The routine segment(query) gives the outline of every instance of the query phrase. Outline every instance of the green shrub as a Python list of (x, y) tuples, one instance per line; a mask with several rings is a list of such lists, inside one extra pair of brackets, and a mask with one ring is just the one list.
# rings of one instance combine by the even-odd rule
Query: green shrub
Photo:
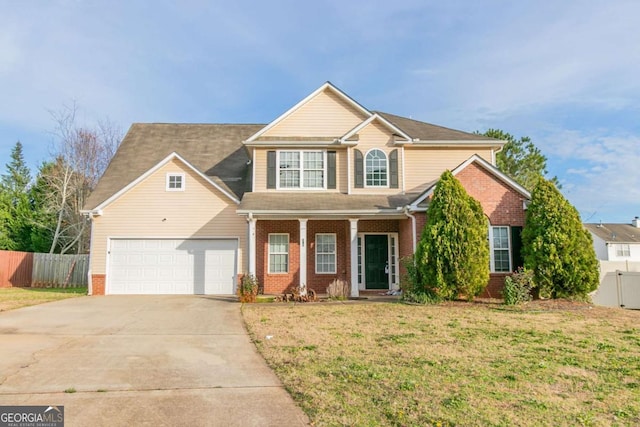
[(426, 212), (427, 220), (416, 251), (417, 281), (429, 294), (448, 300), (453, 300), (463, 295), (470, 301), (487, 287), (489, 277), (489, 247), (487, 243), (488, 222), (479, 202), (469, 195), (461, 184), (450, 171), (445, 171), (440, 177)]
[(240, 302), (245, 303), (252, 303), (256, 302), (256, 295), (258, 294), (259, 284), (257, 278), (253, 275), (244, 275), (238, 288), (237, 292)]
[(400, 260), (405, 268), (406, 272), (401, 278), (400, 286), (402, 290), (402, 300), (404, 301), (421, 304), (435, 304), (441, 302), (442, 298), (435, 293), (421, 285), (419, 282), (419, 273), (413, 256), (408, 256)]
[(514, 274), (505, 278), (505, 282), (503, 292), (504, 303), (507, 305), (516, 305), (531, 301), (532, 297), (532, 290), (534, 286), (533, 277), (533, 272), (523, 269), (521, 266)]
[(531, 194), (531, 202), (526, 213), (526, 221), (522, 236), (525, 267), (533, 271), (535, 283), (541, 294), (553, 298), (586, 298), (589, 293), (597, 288), (599, 283), (598, 263), (593, 246), (591, 234), (583, 226), (578, 211), (568, 202), (551, 182), (541, 179)]

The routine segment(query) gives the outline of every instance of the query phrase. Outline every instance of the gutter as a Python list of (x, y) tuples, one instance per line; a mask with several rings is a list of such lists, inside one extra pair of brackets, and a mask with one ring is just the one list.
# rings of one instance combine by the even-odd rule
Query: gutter
[(379, 215), (381, 214), (398, 215), (398, 209), (378, 210), (375, 209), (371, 210), (346, 210), (342, 211), (330, 210), (254, 210), (256, 209), (247, 210), (239, 209), (235, 212), (240, 215), (247, 215), (251, 213), (255, 215), (292, 215), (305, 216), (312, 215), (335, 216), (367, 215)]
[(410, 209), (409, 205), (408, 205), (404, 207), (403, 212), (407, 217), (411, 219), (412, 223), (412, 243), (413, 253), (415, 254), (417, 247), (417, 241), (416, 243), (417, 235), (416, 237), (417, 231), (416, 219), (414, 215), (415, 214), (410, 213)]

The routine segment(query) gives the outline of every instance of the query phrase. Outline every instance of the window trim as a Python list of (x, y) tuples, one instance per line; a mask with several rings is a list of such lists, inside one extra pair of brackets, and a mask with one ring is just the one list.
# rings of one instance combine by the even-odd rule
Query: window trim
[[(363, 161), (363, 174), (364, 188), (389, 188), (390, 181), (389, 160), (389, 155), (380, 148), (371, 148), (364, 154)], [(367, 169), (368, 171), (367, 159), (370, 153), (374, 151), (378, 151), (383, 154), (385, 161), (386, 170), (385, 185), (369, 185), (367, 178)]]
[[(327, 150), (315, 149), (316, 150), (308, 149), (280, 149), (276, 151), (276, 189), (279, 190), (291, 191), (302, 190), (310, 190), (314, 191), (327, 189), (328, 166), (327, 163)], [(299, 187), (282, 187), (280, 181), (280, 170), (281, 172), (280, 163), (281, 153), (288, 153), (290, 152), (297, 152), (300, 156), (299, 158), (300, 166), (297, 170), (299, 171)], [(304, 153), (322, 153), (322, 158), (323, 166), (322, 170), (323, 174), (323, 181), (321, 187), (304, 187)], [(312, 170), (320, 170), (318, 169), (309, 169)]]
[[(489, 238), (490, 260), (490, 273), (509, 273), (513, 271), (512, 260), (512, 246), (511, 237), (510, 226), (506, 225), (489, 225)], [(507, 230), (507, 248), (494, 248), (494, 228), (502, 228)], [(495, 264), (495, 250), (507, 251), (508, 270), (497, 271)]]
[[(315, 273), (319, 275), (326, 275), (324, 274), (335, 275), (337, 272), (337, 233), (315, 233)], [(318, 252), (318, 236), (332, 236), (334, 240), (333, 243), (334, 252)], [(318, 271), (318, 255), (333, 255), (333, 271), (324, 271), (322, 272)]]
[[(165, 186), (165, 190), (169, 192), (176, 192), (185, 191), (186, 184), (185, 173), (171, 172), (167, 172), (166, 177)], [(174, 177), (179, 177), (180, 179), (180, 183), (181, 183), (180, 187), (172, 188), (171, 189), (170, 184), (171, 178), (176, 178)]]
[[(268, 268), (267, 270), (268, 274), (289, 274), (290, 264), (290, 233), (268, 233), (267, 258)], [(286, 257), (287, 255), (286, 271), (272, 272), (271, 255), (284, 255), (285, 253), (276, 252), (272, 252), (271, 247), (271, 236), (287, 236), (287, 246)]]
[(625, 258), (626, 258), (631, 256), (630, 250), (630, 246), (629, 244), (621, 243), (616, 243), (615, 245), (616, 257)]

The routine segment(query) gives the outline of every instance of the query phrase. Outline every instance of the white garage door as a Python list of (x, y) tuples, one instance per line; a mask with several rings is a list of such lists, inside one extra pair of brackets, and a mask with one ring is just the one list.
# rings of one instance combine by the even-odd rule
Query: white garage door
[(107, 294), (233, 294), (236, 275), (237, 253), (237, 240), (199, 239), (112, 239), (110, 243)]

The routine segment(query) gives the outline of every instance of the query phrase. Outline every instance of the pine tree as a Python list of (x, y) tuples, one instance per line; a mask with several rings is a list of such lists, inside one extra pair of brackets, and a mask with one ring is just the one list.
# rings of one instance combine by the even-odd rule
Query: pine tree
[(4, 212), (6, 216), (5, 226), (10, 248), (14, 250), (23, 251), (31, 251), (31, 246), (32, 208), (29, 196), (29, 186), (31, 181), (31, 177), (29, 169), (26, 165), (23, 154), (22, 145), (18, 140), (11, 152), (11, 161), (6, 165), (7, 173), (3, 175), (0, 180), (0, 185), (2, 189), (4, 206)]
[(488, 223), (479, 202), (468, 195), (460, 183), (450, 171), (445, 171), (440, 178), (427, 211), (427, 221), (416, 252), (416, 264), (419, 280), (427, 293), (436, 298), (455, 299), (462, 293), (470, 300), (484, 290), (489, 281), (489, 248), (487, 243)]
[(599, 281), (598, 263), (593, 246), (590, 233), (584, 229), (577, 210), (565, 199), (552, 182), (541, 179), (532, 192), (532, 198), (526, 214), (526, 223), (522, 236), (525, 267), (533, 271), (535, 283), (541, 294), (552, 298), (583, 297), (598, 287)]

